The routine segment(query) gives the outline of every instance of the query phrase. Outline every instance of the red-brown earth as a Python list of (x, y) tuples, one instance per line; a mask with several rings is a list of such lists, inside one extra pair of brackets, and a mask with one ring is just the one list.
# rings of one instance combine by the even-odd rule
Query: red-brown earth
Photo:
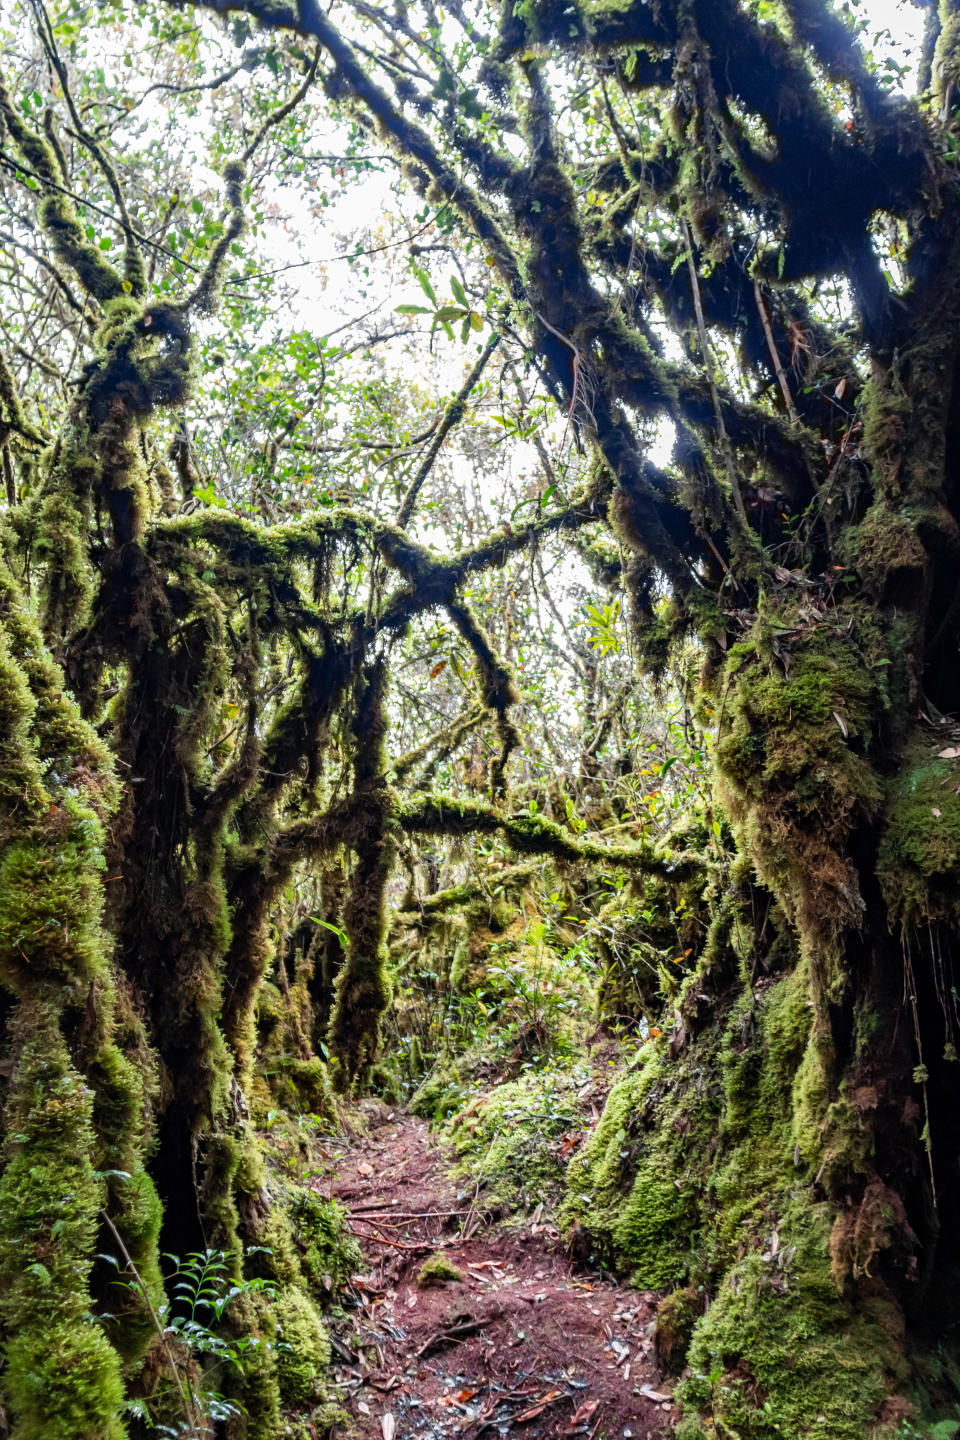
[[(671, 1434), (677, 1413), (656, 1367), (653, 1335), (656, 1298), (574, 1266), (556, 1227), (537, 1208), (530, 1217), (496, 1219), (477, 1208), (476, 1187), (450, 1177), (450, 1159), (422, 1121), (372, 1100), (358, 1106), (358, 1125), (332, 1146), (333, 1173), (322, 1187), (344, 1203), (367, 1263), (346, 1294), (347, 1319), (334, 1333), (333, 1377), (356, 1440), (499, 1440), (554, 1440), (581, 1436), (591, 1440), (658, 1440)], [(422, 1263), (437, 1252), (464, 1274), (464, 1279), (422, 1288), (416, 1281)]]

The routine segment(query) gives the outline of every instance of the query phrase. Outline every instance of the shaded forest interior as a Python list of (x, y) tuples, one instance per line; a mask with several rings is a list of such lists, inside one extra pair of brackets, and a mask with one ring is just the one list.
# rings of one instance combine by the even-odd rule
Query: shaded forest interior
[[(15, 1440), (263, 1440), (343, 1434), (342, 1326), (363, 1302), (356, 1228), (330, 1174), (338, 1138), (377, 1151), (369, 1116), (412, 1112), (443, 1135), (476, 1212), (549, 1232), (581, 1274), (638, 1287), (669, 1392), (656, 1423), (683, 1440), (946, 1440), (960, 1432), (960, 1113), (956, 1104), (960, 877), (960, 7), (925, 5), (913, 48), (892, 50), (862, 0), (602, 0), (369, 4), (364, 0), (143, 5), (27, 2), (4, 11), (0, 120), (0, 1434)], [(516, 1424), (609, 1440), (602, 1410), (546, 1415), (534, 1402)]]

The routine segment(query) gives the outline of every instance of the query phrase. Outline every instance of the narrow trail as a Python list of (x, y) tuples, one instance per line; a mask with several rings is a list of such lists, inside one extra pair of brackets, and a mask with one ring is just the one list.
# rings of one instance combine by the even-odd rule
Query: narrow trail
[[(614, 1284), (590, 1272), (576, 1273), (553, 1225), (537, 1219), (498, 1221), (475, 1207), (473, 1186), (460, 1188), (447, 1174), (449, 1161), (423, 1121), (369, 1100), (359, 1107), (368, 1134), (344, 1137), (337, 1146), (332, 1192), (348, 1209), (367, 1264), (352, 1288), (356, 1307), (335, 1338), (334, 1374), (360, 1440), (491, 1440), (508, 1436), (523, 1440), (551, 1440), (582, 1436), (592, 1440), (657, 1440), (671, 1435), (676, 1413), (655, 1366), (653, 1339), (655, 1297)], [(421, 1264), (439, 1251), (465, 1278), (423, 1288), (416, 1281)]]

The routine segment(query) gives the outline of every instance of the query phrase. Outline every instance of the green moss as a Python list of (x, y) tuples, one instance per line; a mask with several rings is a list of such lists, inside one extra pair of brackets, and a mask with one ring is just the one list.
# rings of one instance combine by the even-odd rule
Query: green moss
[(960, 914), (960, 897), (955, 880), (960, 863), (960, 756), (941, 757), (938, 751), (957, 748), (918, 736), (908, 748), (898, 774), (890, 784), (884, 817), (878, 869), (891, 919), (915, 926), (938, 920), (955, 920)]
[(461, 1107), (471, 1088), (459, 1071), (447, 1062), (439, 1061), (424, 1079), (411, 1098), (409, 1108), (413, 1114), (437, 1121), (450, 1120)]
[(695, 1325), (687, 1362), (693, 1374), (678, 1389), (682, 1401), (710, 1417), (720, 1434), (736, 1434), (744, 1440), (774, 1440), (780, 1436), (829, 1436), (831, 1440), (861, 1440), (871, 1432), (879, 1406), (899, 1376), (890, 1371), (897, 1361), (898, 1320), (892, 1306), (867, 1302), (858, 1311), (840, 1297), (830, 1269), (828, 1244), (830, 1221), (827, 1205), (793, 1204), (772, 1232), (765, 1250), (752, 1250), (732, 1266), (707, 1313)]
[[(689, 1272), (698, 1221), (694, 1199), (702, 1158), (689, 1142), (690, 1116), (677, 1131), (678, 1076), (671, 1090), (665, 1091), (658, 1085), (660, 1060), (655, 1044), (651, 1044), (639, 1064), (614, 1084), (599, 1123), (580, 1156), (571, 1163), (562, 1217), (567, 1224), (575, 1220), (591, 1235), (601, 1256), (645, 1287), (666, 1288), (681, 1282)], [(663, 1122), (653, 1143), (644, 1137), (645, 1117), (656, 1113)]]
[(276, 1361), (282, 1403), (296, 1407), (324, 1399), (324, 1375), (329, 1363), (330, 1349), (325, 1328), (314, 1305), (302, 1291), (294, 1287), (285, 1287), (276, 1294), (274, 1305), (276, 1324)]
[(60, 1321), (44, 1331), (42, 1347), (31, 1330), (14, 1335), (8, 1344), (3, 1382), (5, 1394), (10, 1398), (15, 1419), (10, 1440), (122, 1440), (127, 1432), (119, 1417), (123, 1401), (123, 1389), (116, 1363), (116, 1356), (103, 1332), (92, 1322), (74, 1319)]
[(465, 1169), (485, 1184), (491, 1196), (521, 1208), (530, 1208), (542, 1201), (557, 1198), (567, 1163), (559, 1145), (565, 1133), (578, 1134), (581, 1124), (574, 1091), (582, 1079), (582, 1072), (551, 1070), (528, 1074), (515, 1081), (504, 1083), (456, 1113), (447, 1129)]
[(705, 1307), (705, 1297), (697, 1287), (686, 1286), (670, 1293), (661, 1300), (657, 1310), (655, 1338), (657, 1358), (662, 1368), (669, 1374), (679, 1374), (683, 1368), (695, 1322)]
[(14, 1072), (0, 1185), (0, 1312), (9, 1341), (2, 1382), (19, 1440), (52, 1440), (65, 1434), (80, 1437), (116, 1437), (124, 1434), (118, 1416), (122, 1392), (118, 1356), (90, 1316), (89, 1280), (104, 1188), (93, 1168), (94, 1138), (91, 1121), (91, 1094), (71, 1064), (51, 1009), (36, 1009), (23, 1002), (15, 1025), (22, 1038), (22, 1049)]
[(292, 1191), (289, 1204), (290, 1221), (303, 1272), (317, 1295), (328, 1295), (362, 1267), (363, 1259), (359, 1244), (346, 1228), (346, 1213), (338, 1202), (325, 1199), (311, 1190), (298, 1187)]
[(435, 1286), (441, 1286), (449, 1282), (460, 1282), (466, 1279), (465, 1274), (442, 1253), (438, 1252), (430, 1256), (421, 1266), (417, 1274), (417, 1285), (421, 1288), (427, 1288)]
[(818, 984), (835, 1001), (846, 983), (837, 958), (837, 937), (846, 925), (859, 923), (862, 912), (858, 874), (849, 854), (852, 831), (876, 815), (883, 793), (871, 754), (884, 683), (875, 665), (877, 639), (869, 611), (851, 606), (846, 632), (808, 621), (789, 606), (771, 615), (761, 611), (748, 641), (732, 646), (726, 663), (730, 679), (716, 751), (720, 797), (734, 825), (743, 851), (799, 929), (802, 945), (816, 960)]

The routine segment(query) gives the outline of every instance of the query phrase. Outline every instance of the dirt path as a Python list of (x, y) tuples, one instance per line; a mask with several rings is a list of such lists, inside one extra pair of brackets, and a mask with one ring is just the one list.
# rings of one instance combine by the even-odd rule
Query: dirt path
[[(574, 1271), (555, 1227), (532, 1218), (521, 1225), (491, 1221), (472, 1206), (473, 1193), (448, 1179), (445, 1155), (422, 1121), (369, 1101), (361, 1106), (370, 1134), (339, 1145), (333, 1191), (349, 1209), (368, 1264), (352, 1290), (356, 1307), (335, 1340), (334, 1373), (355, 1426), (353, 1434), (366, 1440), (498, 1440), (547, 1440), (583, 1436), (593, 1440), (654, 1440), (671, 1435), (675, 1414), (653, 1361), (653, 1297)], [(437, 1251), (464, 1274), (464, 1279), (422, 1289), (416, 1282), (420, 1265)]]

